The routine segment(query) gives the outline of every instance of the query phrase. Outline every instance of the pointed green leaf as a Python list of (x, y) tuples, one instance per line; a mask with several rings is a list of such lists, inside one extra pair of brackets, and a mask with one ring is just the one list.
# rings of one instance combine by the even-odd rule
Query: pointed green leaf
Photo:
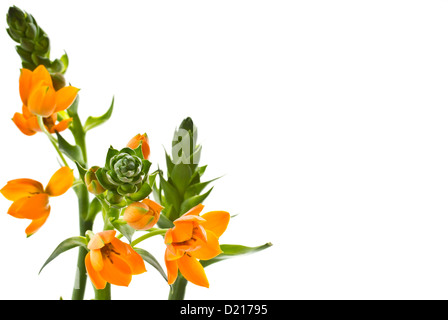
[(205, 182), (194, 184), (189, 186), (185, 192), (184, 196), (185, 198), (189, 198), (200, 194), (207, 185), (212, 182), (221, 178), (222, 177), (219, 177)]
[(63, 56), (60, 59), (61, 63), (62, 61), (63, 66), (64, 66), (62, 71), (61, 72), (61, 73), (65, 73), (68, 67), (69, 63), (69, 61), (67, 53), (65, 52)]
[(272, 243), (267, 243), (260, 246), (254, 247), (250, 247), (239, 245), (234, 245), (224, 244), (220, 246), (223, 252), (215, 258), (208, 260), (204, 260), (200, 261), (203, 266), (204, 267), (208, 266), (217, 262), (231, 258), (250, 254), (258, 252), (268, 248), (272, 246)]
[(160, 179), (161, 187), (164, 193), (165, 198), (167, 203), (173, 205), (174, 209), (178, 212), (180, 211), (181, 202), (181, 198), (178, 192), (174, 186), (173, 186), (168, 182), (161, 176)]
[(80, 163), (80, 164), (84, 164), (84, 162), (81, 148), (77, 145), (72, 145), (65, 140), (57, 131), (56, 134), (58, 139), (58, 143), (59, 149), (73, 161), (76, 161)]
[(114, 105), (114, 99), (113, 97), (111, 105), (107, 111), (106, 113), (99, 117), (91, 117), (93, 116), (88, 117), (84, 125), (84, 131), (86, 132), (104, 123), (108, 120), (109, 120), (112, 114)]
[(78, 171), (80, 175), (81, 180), (84, 182), (85, 177), (85, 173), (86, 174), (88, 170), (83, 167), (79, 162), (75, 161), (75, 163), (78, 169)]
[(134, 248), (134, 249), (143, 259), (145, 261), (156, 269), (163, 277), (167, 282), (168, 280), (167, 276), (164, 270), (158, 262), (154, 256), (147, 251), (143, 249), (139, 248)]
[(128, 198), (133, 201), (140, 201), (148, 197), (152, 190), (151, 186), (147, 183), (144, 183), (139, 190), (135, 193), (131, 194)]
[(167, 168), (167, 174), (169, 178), (170, 176), (172, 171), (174, 167), (174, 164), (170, 157), (166, 151), (165, 149), (165, 153)]
[(78, 247), (83, 247), (87, 249), (87, 242), (85, 237), (77, 236), (76, 237), (72, 237), (65, 240), (61, 242), (46, 261), (40, 270), (39, 273), (43, 270), (44, 267), (62, 253), (73, 248)]
[(213, 188), (213, 186), (210, 190), (203, 194), (194, 196), (183, 201), (181, 205), (180, 212), (181, 215), (185, 213), (197, 205), (202, 203), (208, 196), (211, 192)]
[(117, 219), (111, 218), (109, 219), (112, 225), (122, 234), (126, 237), (130, 244), (132, 241), (132, 237), (135, 231), (135, 229), (134, 229), (127, 224), (127, 222), (121, 219)]
[(178, 164), (174, 166), (174, 167), (171, 174), (171, 178), (173, 182), (173, 183), (181, 195), (184, 193), (190, 181), (192, 174), (192, 172), (189, 165), (185, 164)]
[(172, 221), (163, 214), (161, 214), (157, 223), (157, 225), (161, 228), (172, 228), (174, 225)]
[(106, 158), (105, 164), (105, 168), (110, 169), (110, 161), (112, 157), (119, 154), (119, 151), (115, 149), (111, 146), (110, 146), (107, 153)]

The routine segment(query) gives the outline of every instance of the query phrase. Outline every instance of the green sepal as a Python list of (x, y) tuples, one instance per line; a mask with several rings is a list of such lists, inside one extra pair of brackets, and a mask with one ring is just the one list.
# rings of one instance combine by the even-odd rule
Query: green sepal
[(221, 261), (231, 258), (250, 254), (258, 252), (268, 248), (272, 246), (270, 242), (263, 245), (255, 247), (250, 247), (239, 245), (232, 245), (226, 244), (220, 245), (221, 249), (223, 252), (216, 257), (209, 260), (201, 260), (200, 262), (204, 268), (205, 267), (215, 263)]
[(107, 178), (105, 177), (106, 173), (106, 169), (104, 168), (100, 168), (96, 171), (96, 175), (97, 179), (103, 188), (107, 189), (108, 190), (115, 189), (116, 187), (108, 182)]
[(194, 196), (183, 201), (180, 208), (180, 213), (181, 215), (185, 213), (197, 205), (200, 204), (206, 199), (213, 189), (213, 187), (205, 193), (203, 194)]
[(48, 263), (49, 263), (62, 253), (73, 248), (78, 247), (83, 247), (87, 249), (87, 241), (85, 237), (79, 236), (75, 236), (77, 237), (72, 237), (65, 240), (60, 243), (49, 257), (41, 268), (39, 272), (39, 274)]
[(109, 120), (112, 114), (114, 105), (114, 99), (113, 97), (111, 105), (105, 114), (101, 115), (103, 116), (95, 117), (89, 116), (86, 121), (84, 125), (84, 131), (86, 132), (104, 123), (108, 120)]
[(162, 276), (167, 282), (168, 280), (167, 276), (164, 270), (155, 257), (147, 251), (143, 249), (139, 248), (133, 248), (143, 259), (145, 261), (156, 269)]
[(134, 229), (127, 224), (127, 222), (121, 219), (109, 218), (110, 223), (122, 234), (126, 237), (130, 244), (132, 241), (132, 237), (135, 231), (135, 229)]
[(110, 160), (115, 156), (119, 154), (119, 151), (115, 149), (111, 146), (110, 146), (107, 153), (106, 158), (105, 167), (106, 169), (110, 169)]
[(59, 149), (73, 161), (75, 162), (76, 161), (83, 165), (84, 165), (84, 161), (82, 152), (81, 148), (77, 145), (72, 145), (65, 140), (57, 131), (56, 133), (58, 141), (58, 145)]
[(152, 190), (151, 185), (150, 187), (149, 183), (144, 183), (137, 192), (134, 193), (128, 196), (129, 199), (135, 202), (140, 201), (148, 197)]

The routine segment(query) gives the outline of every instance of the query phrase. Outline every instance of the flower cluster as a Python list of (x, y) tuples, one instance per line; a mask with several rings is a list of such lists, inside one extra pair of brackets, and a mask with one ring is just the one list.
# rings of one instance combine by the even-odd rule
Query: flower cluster
[[(3, 196), (12, 202), (7, 213), (15, 218), (32, 220), (25, 231), (28, 238), (42, 228), (51, 214), (50, 198), (62, 196), (72, 188), (77, 198), (80, 234), (66, 239), (59, 243), (40, 270), (65, 251), (79, 247), (77, 283), (73, 291), (72, 300), (83, 300), (88, 275), (94, 288), (96, 299), (111, 299), (111, 286), (129, 286), (133, 277), (147, 271), (147, 266), (159, 273), (170, 287), (168, 299), (183, 299), (187, 283), (209, 288), (210, 284), (205, 272), (205, 267), (232, 257), (262, 250), (269, 247), (270, 243), (256, 247), (220, 244), (220, 238), (227, 229), (231, 216), (227, 211), (211, 211), (200, 215), (204, 207), (203, 203), (213, 190), (204, 191), (215, 179), (202, 181), (207, 165), (199, 165), (202, 148), (198, 143), (198, 129), (191, 118), (184, 119), (176, 130), (171, 143), (171, 152), (165, 155), (166, 173), (159, 168), (151, 173), (151, 151), (149, 137), (146, 133), (134, 135), (124, 147), (116, 149), (111, 145), (105, 154), (104, 165), (88, 166), (86, 135), (89, 131), (107, 122), (112, 115), (114, 104), (101, 116), (89, 116), (83, 124), (79, 112), (79, 88), (65, 84), (65, 72), (68, 67), (68, 57), (65, 53), (60, 59), (50, 60), (50, 39), (32, 16), (16, 7), (11, 7), (7, 14), (8, 34), (17, 44), (16, 49), (22, 61), (18, 92), (22, 104), (21, 112), (16, 112), (12, 118), (14, 124), (24, 135), (31, 136), (41, 132), (49, 140), (58, 157), (59, 167), (51, 177), (46, 187), (34, 179), (22, 178), (9, 181), (0, 191)], [(157, 236), (164, 237), (160, 243), (166, 251), (163, 258), (165, 266), (160, 265), (156, 257), (138, 245), (144, 241)], [(102, 220), (96, 217), (101, 212)]]

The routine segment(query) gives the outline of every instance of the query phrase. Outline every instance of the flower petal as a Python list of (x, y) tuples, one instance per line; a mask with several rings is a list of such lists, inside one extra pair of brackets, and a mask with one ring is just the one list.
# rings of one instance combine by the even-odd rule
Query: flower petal
[(203, 241), (202, 239), (197, 239), (198, 245), (199, 249), (192, 251), (189, 252), (192, 256), (200, 260), (208, 260), (213, 258), (219, 255), (222, 251), (219, 244), (218, 237), (212, 232), (207, 230), (207, 241)]
[(168, 248), (165, 252), (165, 262), (167, 269), (168, 284), (170, 285), (174, 283), (178, 275), (178, 267), (177, 260), (168, 260), (167, 257)]
[(70, 189), (73, 183), (74, 177), (72, 169), (68, 167), (62, 167), (54, 173), (44, 191), (49, 195), (54, 197), (59, 196), (63, 194)]
[(32, 220), (32, 221), (25, 231), (28, 238), (29, 237), (38, 231), (43, 225), (46, 221), (49, 215), (50, 211), (50, 207), (48, 207), (48, 213), (45, 214), (40, 218)]
[(104, 259), (104, 265), (103, 269), (99, 272), (102, 278), (103, 278), (108, 282), (115, 285), (122, 286), (128, 286), (131, 281), (132, 277), (131, 269), (127, 263), (119, 256), (115, 254), (110, 254), (109, 259)]
[(203, 267), (199, 261), (192, 257), (187, 254), (186, 253), (183, 257), (178, 260), (178, 267), (183, 276), (189, 281), (197, 285), (209, 288), (209, 283), (207, 278)]
[(32, 73), (31, 82), (31, 86), (32, 88), (39, 85), (48, 86), (53, 88), (53, 85), (50, 73), (48, 71), (43, 65), (39, 65)]
[(92, 265), (91, 261), (91, 257), (90, 256), (91, 252), (90, 250), (85, 257), (85, 264), (87, 272), (90, 278), (92, 283), (97, 290), (104, 289), (106, 286), (106, 281), (100, 274), (100, 273), (95, 270)]
[(33, 220), (41, 218), (48, 213), (49, 209), (49, 198), (47, 194), (41, 193), (42, 194), (37, 194), (30, 197), (25, 197), (18, 200), (13, 203), (8, 210), (8, 214), (18, 218), (24, 218)]
[(228, 224), (230, 220), (230, 215), (228, 212), (222, 211), (212, 211), (202, 215), (201, 217), (205, 219), (206, 221), (200, 224), (207, 230), (211, 231), (219, 238), (224, 232), (227, 228)]
[(78, 93), (79, 89), (72, 86), (67, 86), (62, 88), (56, 92), (56, 108), (54, 112), (57, 112), (65, 110), (71, 106), (71, 105), (74, 101), (75, 100)]
[(144, 260), (129, 244), (125, 243), (115, 237), (111, 242), (115, 250), (119, 253), (121, 258), (126, 261), (131, 269), (131, 274), (135, 275), (143, 273), (147, 271), (145, 267)]
[(105, 244), (103, 240), (99, 234), (97, 233), (98, 234), (94, 234), (94, 235), (90, 240), (87, 246), (88, 249), (94, 251), (92, 250), (96, 250), (100, 249), (105, 246)]
[(31, 179), (16, 179), (8, 182), (5, 187), (0, 190), (4, 197), (11, 201), (15, 201), (21, 198), (26, 197), (39, 193), (43, 193), (43, 187), (41, 183), (35, 180)]
[(199, 204), (197, 205), (184, 214), (183, 216), (194, 215), (199, 215), (199, 213), (203, 210), (204, 206), (203, 204)]
[(94, 270), (99, 272), (100, 271), (103, 269), (104, 265), (103, 259), (102, 256), (101, 249), (94, 249), (90, 251), (90, 257), (92, 266)]
[(21, 99), (24, 105), (26, 105), (28, 100), (29, 94), (31, 89), (31, 85), (32, 77), (33, 72), (30, 70), (24, 68), (20, 70), (22, 71), (21, 72), (19, 80), (19, 91)]
[(115, 230), (108, 230), (100, 232), (97, 233), (106, 244), (111, 243), (115, 236), (116, 232)]
[(56, 125), (54, 126), (50, 129), (49, 130), (50, 133), (61, 132), (67, 129), (73, 120), (73, 118), (69, 118), (61, 121)]
[(177, 223), (172, 230), (172, 235), (171, 233), (172, 238), (172, 242), (181, 242), (186, 241), (192, 238), (194, 224), (190, 222), (180, 222), (182, 223)]
[(28, 101), (27, 105), (30, 112), (36, 115), (44, 117), (48, 117), (52, 115), (55, 111), (56, 105), (56, 95), (55, 91), (52, 87), (46, 86), (39, 86), (31, 91)]
[(12, 119), (12, 120), (14, 123), (23, 134), (30, 136), (34, 135), (36, 132), (31, 129), (28, 125), (27, 120), (23, 115), (19, 113), (15, 113)]

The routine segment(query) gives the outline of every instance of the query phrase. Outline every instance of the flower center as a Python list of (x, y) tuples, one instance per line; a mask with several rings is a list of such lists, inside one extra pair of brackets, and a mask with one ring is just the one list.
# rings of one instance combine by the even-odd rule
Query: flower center
[(110, 256), (111, 256), (112, 252), (113, 253), (117, 255), (119, 255), (121, 254), (116, 251), (115, 252), (113, 245), (109, 243), (107, 244), (105, 244), (105, 246), (101, 248), (101, 251), (103, 259), (106, 258), (113, 264), (113, 262)]

